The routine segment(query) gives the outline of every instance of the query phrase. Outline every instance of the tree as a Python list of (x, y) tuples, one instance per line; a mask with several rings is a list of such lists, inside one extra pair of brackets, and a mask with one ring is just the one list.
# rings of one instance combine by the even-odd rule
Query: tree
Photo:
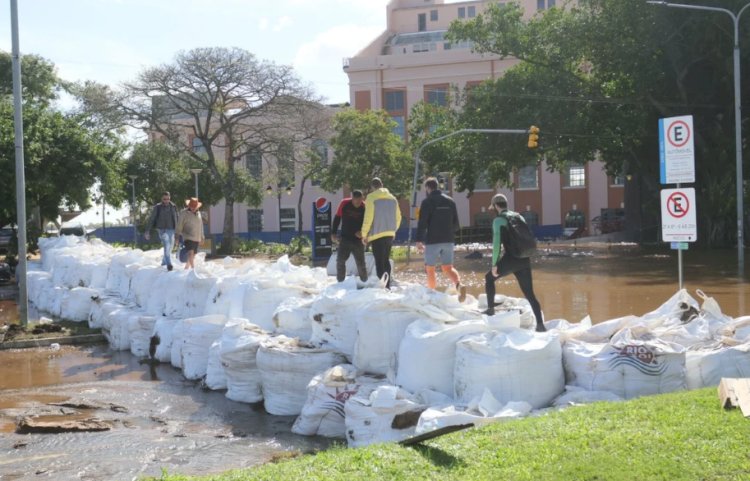
[[(63, 82), (56, 75), (52, 64), (38, 56), (29, 55), (22, 58), (24, 133), (26, 196), (29, 212), (39, 211), (41, 218), (57, 219), (60, 208), (84, 209), (90, 206), (89, 189), (103, 181), (108, 200), (115, 206), (121, 201), (123, 180), (121, 174), (123, 146), (116, 136), (85, 125), (80, 117), (55, 111), (50, 106)], [(15, 175), (15, 150), (12, 91), (11, 63), (7, 54), (0, 52), (0, 185), (5, 186), (0, 191), (0, 226), (16, 222)]]
[[(521, 143), (510, 143), (497, 137), (476, 138), (475, 149), (488, 164), (488, 172), (492, 180), (504, 181), (511, 170), (543, 158), (554, 169), (561, 169), (571, 162), (578, 163), (600, 158), (610, 173), (632, 176), (634, 182), (626, 184), (626, 208), (629, 221), (640, 221), (642, 229), (658, 225), (658, 152), (657, 119), (692, 113), (696, 135), (696, 183), (699, 206), (699, 238), (711, 245), (727, 245), (733, 241), (733, 191), (726, 187), (733, 185), (734, 131), (731, 56), (733, 36), (730, 22), (721, 16), (659, 8), (638, 0), (586, 0), (565, 8), (553, 8), (525, 22), (516, 3), (494, 4), (475, 19), (450, 25), (450, 40), (471, 40), (476, 51), (521, 59), (521, 63), (506, 72), (504, 76), (471, 92), (462, 111), (461, 123), (476, 127), (539, 126), (542, 132), (539, 152), (528, 152)], [(656, 240), (657, 227), (636, 237)], [(736, 10), (743, 1), (726, 0), (722, 6)], [(744, 49), (742, 63), (747, 67), (748, 49)], [(748, 40), (747, 30), (743, 31), (742, 43)], [(743, 96), (750, 90), (745, 82)]]
[(126, 85), (123, 97), (119, 98), (119, 107), (135, 124), (147, 130), (154, 138), (165, 140), (184, 152), (220, 186), (225, 203), (222, 251), (229, 252), (234, 234), (234, 203), (242, 201), (256, 206), (262, 197), (263, 187), (262, 179), (252, 177), (242, 167), (246, 154), (257, 151), (264, 153), (272, 152), (278, 144), (279, 133), (290, 120), (287, 116), (292, 115), (314, 102), (313, 94), (297, 79), (291, 68), (257, 60), (253, 54), (238, 48), (200, 48), (178, 54), (172, 64), (147, 69), (133, 82)]
[(396, 196), (403, 196), (411, 189), (413, 160), (400, 136), (393, 132), (396, 124), (385, 111), (379, 110), (358, 111), (348, 108), (336, 114), (333, 120), (333, 135), (331, 139), (331, 146), (336, 155), (324, 174), (321, 185), (327, 191), (334, 191), (345, 185), (355, 189), (369, 190), (370, 181), (374, 177), (380, 177), (387, 188)]

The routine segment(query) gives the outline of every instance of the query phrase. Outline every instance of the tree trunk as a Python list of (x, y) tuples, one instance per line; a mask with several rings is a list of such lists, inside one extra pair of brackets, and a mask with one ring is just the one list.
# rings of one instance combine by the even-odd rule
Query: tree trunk
[(220, 253), (228, 255), (232, 253), (232, 243), (234, 236), (234, 218), (233, 207), (235, 202), (233, 196), (227, 196), (225, 199), (225, 212)]
[(300, 182), (300, 188), (297, 206), (297, 210), (298, 214), (297, 216), (298, 220), (298, 236), (302, 236), (303, 230), (303, 218), (302, 205), (304, 193), (304, 189), (307, 178), (305, 175)]

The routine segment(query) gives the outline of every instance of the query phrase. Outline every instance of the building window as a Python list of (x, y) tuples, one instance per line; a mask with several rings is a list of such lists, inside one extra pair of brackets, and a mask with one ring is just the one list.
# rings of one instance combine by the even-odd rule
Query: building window
[(393, 133), (399, 135), (402, 139), (405, 138), (405, 117), (402, 115), (395, 115), (391, 117), (396, 123), (393, 129)]
[(252, 149), (245, 154), (245, 165), (248, 172), (250, 176), (256, 179), (260, 179), (262, 176), (262, 155), (260, 151), (256, 149)]
[(518, 189), (538, 189), (538, 166), (526, 166), (518, 170)]
[(263, 209), (248, 209), (247, 213), (248, 227), (248, 232), (263, 232)]
[(206, 154), (206, 148), (205, 148), (201, 139), (195, 136), (192, 140), (192, 150), (195, 154), (200, 155)]
[(483, 191), (494, 190), (494, 183), (491, 183), (488, 178), (486, 172), (482, 172), (479, 176), (476, 181), (474, 191)]
[(565, 187), (585, 187), (586, 183), (585, 174), (585, 166), (579, 165), (574, 165), (567, 168)]
[(458, 17), (461, 18), (465, 18), (466, 16), (466, 12), (465, 7), (459, 7), (458, 10)]
[(428, 104), (443, 106), (448, 106), (448, 91), (446, 87), (428, 87), (427, 92), (426, 99)]
[(529, 227), (535, 227), (539, 225), (539, 214), (533, 211), (526, 211), (522, 213), (521, 214), (524, 219)]
[(426, 31), (426, 14), (422, 13), (423, 14), (418, 14), (418, 31), (421, 32)]
[(385, 92), (385, 109), (390, 112), (395, 111), (403, 111), (405, 108), (405, 90), (390, 90)]
[(556, 3), (556, 0), (548, 0), (547, 4), (547, 8), (551, 8), (555, 7)]
[(468, 17), (471, 18), (475, 17), (476, 15), (476, 7), (474, 6), (468, 6), (467, 11)]
[(297, 208), (280, 208), (280, 231), (292, 231), (296, 230), (297, 226)]
[(569, 210), (565, 217), (565, 228), (581, 228), (586, 226), (586, 220), (584, 212), (580, 210)]
[(625, 177), (621, 175), (616, 175), (611, 178), (612, 182), (611, 185), (614, 186), (624, 186), (625, 182)]
[(430, 13), (430, 21), (437, 21), (438, 19), (438, 10), (431, 10)]
[(537, 0), (537, 10), (544, 10), (545, 8), (545, 0)]

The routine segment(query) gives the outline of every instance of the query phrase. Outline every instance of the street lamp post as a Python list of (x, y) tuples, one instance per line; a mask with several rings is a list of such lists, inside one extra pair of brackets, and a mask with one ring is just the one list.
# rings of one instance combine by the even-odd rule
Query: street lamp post
[(647, 1), (647, 3), (669, 7), (720, 12), (728, 14), (733, 19), (734, 31), (733, 66), (734, 74), (734, 96), (735, 130), (736, 165), (737, 225), (737, 238), (738, 272), (741, 278), (744, 274), (744, 214), (743, 175), (741, 111), (740, 57), (739, 38), (739, 21), (742, 14), (750, 5), (750, 3), (742, 7), (736, 15), (732, 11), (722, 8), (697, 5), (691, 5), (671, 3), (664, 1)]
[(198, 168), (191, 168), (190, 171), (194, 174), (195, 184), (195, 189), (194, 187), (195, 193), (195, 197), (199, 199), (199, 191), (198, 176), (202, 171), (204, 169)]
[(138, 176), (136, 175), (129, 175), (131, 180), (132, 190), (132, 203), (131, 207), (132, 213), (133, 230), (134, 236), (134, 247), (137, 247), (137, 229), (136, 216), (135, 181)]

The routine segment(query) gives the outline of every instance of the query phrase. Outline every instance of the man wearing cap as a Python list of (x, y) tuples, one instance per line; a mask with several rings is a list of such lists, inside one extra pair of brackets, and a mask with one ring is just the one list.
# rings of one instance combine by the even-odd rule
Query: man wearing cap
[(371, 245), (376, 267), (376, 272), (379, 279), (383, 279), (384, 274), (387, 274), (386, 289), (391, 289), (391, 275), (390, 254), (392, 245), (396, 232), (401, 222), (401, 214), (397, 199), (384, 187), (381, 179), (376, 177), (372, 179), (370, 186), (372, 190), (367, 197), (368, 208), (366, 208), (362, 227), (362, 242), (366, 245), (369, 241)]
[[(508, 225), (507, 214), (520, 215), (508, 210), (507, 198), (502, 194), (496, 194), (493, 198), (489, 208), (495, 210), (497, 215), (493, 221), (493, 250), (492, 267), (485, 277), (485, 286), (488, 308), (485, 313), (493, 316), (495, 312), (495, 281), (513, 272), (525, 297), (531, 305), (536, 321), (536, 332), (546, 332), (540, 305), (534, 293), (533, 288), (530, 258), (521, 258), (511, 255), (507, 247), (503, 242), (508, 240)], [(502, 257), (499, 256), (501, 244), (504, 251)]]
[(427, 287), (434, 290), (436, 286), (436, 265), (439, 257), (443, 273), (451, 279), (459, 293), (459, 302), (463, 302), (466, 297), (466, 287), (461, 284), (459, 274), (453, 266), (455, 231), (460, 229), (457, 210), (455, 203), (451, 197), (439, 190), (439, 185), (436, 178), (430, 177), (424, 183), (427, 196), (421, 203), (416, 235), (417, 247), (420, 252), (424, 250), (424, 260), (427, 277)]
[(181, 234), (185, 248), (188, 250), (188, 257), (185, 266), (186, 270), (194, 267), (194, 258), (200, 244), (204, 240), (203, 223), (199, 209), (202, 204), (197, 198), (191, 198), (186, 201), (186, 208), (180, 212), (177, 223), (175, 234), (177, 243)]
[(174, 243), (178, 213), (175, 204), (171, 202), (171, 197), (170, 193), (166, 191), (162, 193), (162, 201), (153, 207), (147, 224), (147, 228), (144, 236), (146, 240), (150, 240), (150, 231), (156, 228), (163, 247), (163, 257), (161, 265), (167, 267), (168, 272), (173, 269), (171, 258), (171, 250)]
[[(361, 230), (365, 213), (365, 204), (363, 194), (360, 190), (354, 190), (351, 197), (343, 199), (339, 205), (332, 226), (332, 240), (339, 243), (336, 262), (338, 283), (344, 281), (346, 276), (346, 262), (351, 254), (353, 255), (361, 282), (366, 282), (368, 277), (365, 257), (364, 246), (361, 240), (362, 234)], [(341, 225), (341, 236), (337, 238), (338, 226)]]

